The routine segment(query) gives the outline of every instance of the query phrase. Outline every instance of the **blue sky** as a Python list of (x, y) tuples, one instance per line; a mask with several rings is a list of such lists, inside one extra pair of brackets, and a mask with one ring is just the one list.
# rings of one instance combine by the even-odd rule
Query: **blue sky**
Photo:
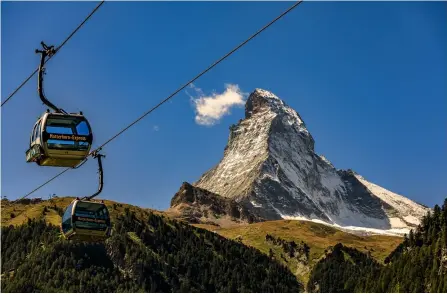
[[(299, 112), (316, 142), (316, 153), (323, 154), (338, 168), (351, 168), (373, 182), (426, 205), (440, 204), (447, 195), (447, 25), (447, 2), (306, 2), (210, 72), (194, 83), (206, 93), (223, 92), (226, 83), (237, 84), (245, 93), (260, 88), (270, 90)], [(47, 65), (45, 91), (49, 99), (69, 112), (82, 110), (89, 120), (95, 133), (95, 146), (99, 145), (287, 8), (292, 2), (106, 2), (88, 22)], [(183, 91), (104, 148), (105, 187), (100, 197), (164, 210), (183, 181), (193, 182), (222, 158), (230, 126), (244, 116), (243, 107), (234, 108), (213, 127), (196, 124), (194, 108), (187, 94)], [(34, 52), (42, 40), (57, 46), (97, 4), (92, 2), (1, 2), (2, 102), (37, 66), (40, 58)], [(40, 167), (25, 162), (25, 154), (34, 122), (45, 109), (37, 95), (36, 76), (1, 109), (1, 194), (13, 199), (20, 197), (59, 172), (60, 168)], [(80, 169), (69, 171), (31, 196), (46, 198), (51, 192), (62, 196), (92, 194), (97, 186), (96, 162), (91, 160)]]

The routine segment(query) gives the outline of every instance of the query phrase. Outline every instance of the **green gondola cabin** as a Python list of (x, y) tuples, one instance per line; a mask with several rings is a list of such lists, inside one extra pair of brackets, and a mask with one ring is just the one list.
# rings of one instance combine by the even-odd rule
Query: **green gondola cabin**
[(103, 241), (109, 237), (111, 233), (111, 225), (109, 212), (106, 206), (103, 202), (88, 201), (75, 199), (66, 209), (63, 215), (60, 229), (65, 238), (69, 240), (82, 241)]
[(81, 114), (50, 113), (46, 111), (35, 124), (30, 139), (30, 144), (29, 148), (26, 152), (26, 162), (34, 162), (41, 166), (74, 167), (83, 161), (89, 153), (92, 143), (93, 137), (90, 125), (86, 118)]

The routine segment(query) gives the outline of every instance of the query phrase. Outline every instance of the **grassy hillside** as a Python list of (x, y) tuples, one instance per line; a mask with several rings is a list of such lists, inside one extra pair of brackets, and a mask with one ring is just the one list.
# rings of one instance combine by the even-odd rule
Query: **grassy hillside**
[[(324, 254), (326, 249), (339, 243), (366, 253), (370, 252), (372, 257), (381, 262), (402, 242), (402, 238), (391, 236), (359, 236), (347, 233), (321, 224), (303, 221), (282, 220), (233, 226), (224, 228), (211, 225), (197, 224), (193, 226), (216, 232), (223, 237), (239, 241), (246, 245), (253, 247), (288, 267), (294, 275), (298, 277), (300, 281), (307, 283), (309, 274), (313, 267)], [(28, 219), (44, 220), (46, 223), (58, 226), (61, 219), (60, 215), (65, 207), (69, 205), (73, 198), (63, 197), (65, 198), (54, 198), (50, 201), (44, 201), (34, 204), (25, 204), (2, 201), (2, 226), (19, 225), (26, 223)], [(170, 217), (163, 212), (146, 209), (126, 204), (105, 200), (113, 222), (116, 222), (118, 216), (123, 215), (127, 209), (136, 215), (137, 219), (144, 220), (151, 213)], [(290, 254), (292, 249), (288, 248), (293, 240), (296, 244), (295, 253)], [(302, 250), (302, 246), (308, 246), (310, 250), (307, 254)], [(265, 239), (267, 235), (272, 236), (275, 241)], [(133, 233), (128, 234), (133, 240), (137, 240)]]
[[(72, 243), (61, 238), (58, 227), (50, 224), (58, 219), (59, 207), (69, 203), (71, 199), (56, 199), (52, 205), (48, 202), (42, 202), (34, 205), (2, 203), (2, 224), (10, 224), (2, 228), (1, 243), (2, 292), (173, 292), (303, 292), (303, 287), (286, 267), (262, 254), (257, 250), (227, 239), (211, 232), (169, 219), (160, 214), (128, 205), (122, 205), (108, 201), (114, 224), (114, 230), (111, 237), (105, 243)], [(5, 213), (18, 213), (13, 219)]]
[[(7, 226), (11, 225), (15, 226), (23, 224), (27, 222), (27, 219), (45, 220), (46, 223), (58, 226), (61, 221), (61, 214), (64, 210), (75, 198), (73, 197), (56, 197), (50, 200), (46, 200), (36, 203), (15, 203), (11, 201), (1, 201), (1, 226)], [(135, 206), (107, 200), (104, 201), (108, 208), (112, 221), (115, 221), (118, 215), (123, 214), (126, 208), (135, 213), (139, 217), (143, 218), (150, 212), (157, 214), (163, 214), (163, 213), (155, 210), (145, 209)]]
[[(360, 236), (347, 233), (328, 226), (316, 223), (304, 221), (284, 220), (271, 221), (227, 228), (220, 228), (209, 225), (195, 225), (213, 231), (227, 238), (240, 240), (244, 244), (255, 247), (265, 254), (269, 255), (271, 250), (275, 258), (289, 267), (292, 272), (302, 281), (307, 283), (310, 271), (313, 267), (324, 254), (326, 249), (339, 243), (366, 253), (370, 252), (372, 257), (381, 263), (404, 239), (400, 237), (375, 235), (369, 236)], [(276, 245), (272, 242), (265, 239), (267, 234), (287, 241), (293, 241), (297, 244), (305, 243), (310, 248), (308, 260), (295, 256), (291, 258), (284, 249), (287, 246)]]

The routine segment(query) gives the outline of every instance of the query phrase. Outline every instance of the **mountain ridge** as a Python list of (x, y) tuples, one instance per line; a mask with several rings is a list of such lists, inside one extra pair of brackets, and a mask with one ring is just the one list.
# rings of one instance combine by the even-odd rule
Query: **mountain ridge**
[(184, 219), (190, 223), (199, 223), (222, 224), (222, 218), (227, 219), (231, 222), (244, 223), (250, 223), (264, 220), (249, 212), (246, 207), (238, 203), (232, 199), (224, 198), (216, 194), (194, 186), (184, 181), (179, 190), (174, 196), (171, 201), (171, 208), (165, 211), (170, 215), (176, 218)]

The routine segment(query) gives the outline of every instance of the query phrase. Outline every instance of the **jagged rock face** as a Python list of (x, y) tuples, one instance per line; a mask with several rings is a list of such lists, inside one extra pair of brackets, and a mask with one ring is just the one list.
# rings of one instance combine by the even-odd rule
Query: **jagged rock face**
[(194, 185), (212, 192), (226, 198), (232, 199), (248, 208), (256, 215), (262, 218), (271, 220), (289, 218), (315, 219), (342, 226), (354, 226), (384, 229), (413, 227), (419, 223), (419, 218), (426, 213), (428, 209), (414, 202), (371, 183), (351, 171), (338, 170), (325, 158), (314, 153), (314, 140), (297, 112), (284, 103), (280, 98), (270, 92), (257, 88), (249, 97), (246, 103), (245, 118), (237, 124), (230, 127), (230, 134), (223, 158), (219, 164), (204, 174)]
[(216, 194), (201, 188), (195, 187), (185, 181), (171, 201), (171, 206), (168, 212), (174, 210), (180, 211), (182, 217), (192, 223), (199, 223), (204, 222), (203, 219), (210, 222), (210, 220), (225, 216), (229, 216), (233, 221), (244, 221), (250, 223), (257, 221), (261, 221), (262, 219), (252, 213), (243, 205), (238, 203), (232, 199), (224, 198)]

